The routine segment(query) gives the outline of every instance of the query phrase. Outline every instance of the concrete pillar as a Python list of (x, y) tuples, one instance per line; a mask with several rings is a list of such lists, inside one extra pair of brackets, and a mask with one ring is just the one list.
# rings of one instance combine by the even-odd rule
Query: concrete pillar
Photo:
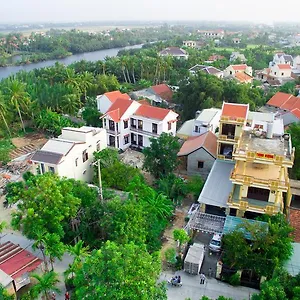
[(226, 217), (227, 216), (230, 215), (230, 207), (226, 207), (225, 212)]
[(200, 211), (204, 213), (205, 213), (206, 208), (206, 204), (202, 203), (200, 205)]
[(240, 218), (244, 217), (245, 211), (243, 210), (237, 210), (236, 216), (238, 217), (242, 217)]

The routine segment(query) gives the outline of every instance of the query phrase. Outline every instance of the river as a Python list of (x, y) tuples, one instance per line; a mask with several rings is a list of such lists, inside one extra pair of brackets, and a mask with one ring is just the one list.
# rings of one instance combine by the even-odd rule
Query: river
[(138, 49), (142, 47), (142, 43), (138, 45), (124, 47), (108, 49), (91, 52), (87, 52), (79, 54), (72, 55), (65, 58), (54, 60), (49, 60), (30, 64), (26, 65), (16, 66), (0, 67), (0, 80), (16, 73), (21, 70), (28, 71), (38, 68), (48, 67), (53, 65), (57, 62), (67, 65), (71, 64), (77, 61), (83, 60), (92, 61), (104, 60), (106, 56), (112, 57), (116, 56), (120, 50), (127, 49)]

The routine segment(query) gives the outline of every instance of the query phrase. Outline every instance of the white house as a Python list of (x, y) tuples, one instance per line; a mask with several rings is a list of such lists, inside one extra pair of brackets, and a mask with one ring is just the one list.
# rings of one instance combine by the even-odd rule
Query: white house
[(171, 56), (180, 59), (188, 59), (188, 54), (184, 49), (177, 47), (168, 47), (159, 52), (159, 56), (165, 57), (166, 56)]
[(123, 94), (119, 91), (111, 91), (113, 92), (108, 92), (102, 95), (98, 95), (96, 98), (97, 104), (97, 108), (100, 113), (105, 114), (107, 111), (111, 106), (117, 99), (130, 99), (130, 97), (127, 93)]
[(103, 117), (104, 128), (107, 130), (107, 139), (108, 145), (117, 148), (124, 150), (131, 146), (139, 148), (143, 148), (150, 145), (149, 137), (158, 137), (162, 132), (172, 133), (175, 137), (177, 120), (178, 114), (170, 110), (139, 103), (139, 102), (133, 100), (117, 99)]
[(232, 62), (236, 60), (240, 60), (243, 63), (245, 63), (247, 60), (244, 55), (245, 54), (242, 54), (238, 52), (232, 52), (232, 54), (230, 56), (230, 62)]
[(281, 78), (290, 78), (291, 76), (292, 69), (290, 65), (288, 64), (276, 64), (270, 68), (270, 72), (269, 75), (280, 79)]
[(300, 70), (300, 55), (297, 55), (297, 56), (293, 58), (293, 68), (298, 69), (296, 70)]
[(215, 133), (218, 126), (219, 126), (219, 122), (221, 114), (221, 110), (216, 108), (210, 108), (208, 109), (204, 109), (201, 111), (197, 111), (195, 115), (195, 119), (192, 119), (185, 122), (184, 123), (177, 132), (176, 134), (179, 138), (186, 139), (193, 136), (198, 136), (208, 131)]
[(245, 73), (249, 75), (250, 76), (252, 76), (252, 67), (245, 64), (241, 64), (239, 65), (231, 65), (229, 66), (223, 71), (224, 77), (235, 77), (235, 74), (241, 72), (241, 73)]
[(84, 126), (80, 128), (67, 127), (62, 129), (62, 134), (57, 138), (52, 138), (39, 150), (35, 152), (31, 159), (38, 172), (42, 174), (49, 172), (55, 173), (62, 177), (71, 178), (88, 182), (92, 182), (93, 176), (93, 153), (96, 151), (100, 151), (107, 147), (106, 133), (105, 129)]
[(271, 67), (278, 64), (287, 64), (292, 66), (293, 64), (293, 57), (290, 55), (286, 54), (282, 52), (278, 52), (280, 53), (275, 53), (273, 59), (274, 60), (269, 63), (269, 67)]
[(183, 41), (183, 46), (192, 48), (196, 48), (197, 44), (197, 41), (193, 41), (189, 40), (191, 41)]

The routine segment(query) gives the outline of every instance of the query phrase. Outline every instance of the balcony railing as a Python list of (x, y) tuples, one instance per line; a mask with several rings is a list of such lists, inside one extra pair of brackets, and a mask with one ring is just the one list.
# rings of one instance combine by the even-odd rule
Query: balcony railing
[(159, 135), (158, 133), (147, 131), (140, 129), (131, 126), (131, 128), (130, 126), (131, 131), (145, 135), (152, 137), (155, 136), (153, 137), (158, 137)]
[(218, 138), (220, 138), (218, 139), (224, 141), (237, 142), (239, 141), (239, 137), (236, 137), (232, 135), (227, 135), (221, 134), (221, 136), (220, 134)]
[(107, 132), (108, 133), (114, 135), (119, 135), (120, 133), (120, 131), (118, 130), (112, 130), (112, 128), (106, 128)]
[(221, 116), (220, 121), (226, 123), (224, 122), (229, 123), (237, 123), (242, 124), (246, 121), (245, 120), (244, 118), (237, 118), (233, 117)]
[(231, 174), (231, 180), (245, 185), (253, 185), (253, 184), (261, 186), (267, 186), (272, 190), (281, 189), (287, 191), (288, 187), (288, 181), (274, 180), (257, 178), (253, 176), (250, 176), (241, 174), (237, 174), (233, 171)]

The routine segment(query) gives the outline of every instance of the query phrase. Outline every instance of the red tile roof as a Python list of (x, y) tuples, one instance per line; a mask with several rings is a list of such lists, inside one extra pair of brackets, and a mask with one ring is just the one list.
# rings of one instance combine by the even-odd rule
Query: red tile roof
[[(162, 120), (170, 113), (168, 112), (172, 112), (172, 110), (162, 108), (146, 105), (141, 105), (134, 114), (138, 116), (142, 116), (142, 117), (160, 120)], [(177, 118), (178, 115), (175, 113)]]
[(140, 104), (146, 105), (150, 105), (150, 104), (146, 99), (143, 99), (136, 101)]
[(32, 271), (38, 267), (42, 262), (41, 260), (26, 250), (25, 250), (18, 245), (16, 245), (10, 242), (5, 243), (0, 245), (0, 269), (10, 276), (15, 279), (23, 275), (24, 273)]
[(300, 120), (300, 109), (299, 108), (295, 108), (291, 110), (291, 113)]
[(278, 68), (281, 69), (291, 69), (291, 66), (288, 64), (277, 64)]
[(293, 108), (300, 99), (294, 96), (290, 97), (287, 101), (282, 104), (280, 108), (285, 110), (289, 110), (289, 111), (293, 109)]
[(235, 78), (240, 82), (242, 83), (251, 81), (252, 79), (252, 77), (247, 74), (243, 72), (239, 72), (235, 74)]
[(163, 99), (167, 101), (171, 101), (172, 100), (173, 92), (169, 86), (165, 84), (160, 84), (151, 87), (153, 91)]
[(211, 55), (208, 59), (208, 61), (215, 61), (225, 59), (225, 57), (221, 55)]
[(215, 134), (210, 131), (208, 131), (198, 136), (194, 137), (190, 137), (187, 141), (185, 141), (177, 155), (180, 156), (184, 156), (188, 155), (197, 150), (203, 147), (203, 148), (213, 156), (216, 157), (217, 155), (217, 138)]
[(242, 118), (246, 119), (248, 113), (249, 107), (249, 105), (247, 104), (226, 103), (223, 103), (223, 106), (221, 116), (225, 116), (233, 118)]
[(294, 229), (294, 231), (292, 234), (293, 237), (295, 242), (300, 242), (300, 210), (295, 208), (290, 208), (289, 214), (289, 218), (290, 224)]
[(118, 122), (119, 122), (122, 117), (127, 110), (133, 102), (132, 100), (122, 99), (123, 98), (118, 98), (110, 107), (106, 114), (106, 115), (110, 116), (113, 121)]
[(277, 92), (267, 103), (268, 105), (280, 108), (285, 103), (291, 98), (294, 97), (293, 95), (281, 92)]
[(239, 71), (244, 70), (242, 71), (246, 70), (247, 66), (246, 64), (242, 64), (238, 65), (231, 65), (232, 67), (235, 71)]
[(127, 93), (123, 94), (119, 91), (111, 91), (113, 92), (108, 92), (104, 94), (113, 104), (117, 99), (121, 99), (120, 98), (129, 100), (130, 98), (130, 97)]

